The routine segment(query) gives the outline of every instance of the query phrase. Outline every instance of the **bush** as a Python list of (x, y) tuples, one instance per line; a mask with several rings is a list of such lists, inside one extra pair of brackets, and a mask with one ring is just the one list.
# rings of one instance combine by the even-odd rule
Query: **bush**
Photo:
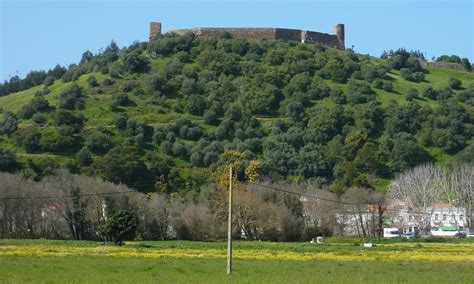
[(381, 89), (383, 85), (383, 80), (382, 80), (378, 78), (374, 80), (372, 84), (374, 88)]
[(132, 103), (131, 102), (131, 101), (126, 93), (117, 93), (112, 95), (112, 101), (111, 105), (114, 107), (121, 106), (126, 106)]
[(53, 84), (55, 80), (56, 79), (52, 76), (49, 76), (45, 78), (43, 82), (43, 86), (44, 85), (47, 87), (53, 85)]
[(423, 72), (414, 72), (412, 75), (412, 80), (410, 81), (417, 82), (422, 82), (425, 78), (425, 76)]
[(138, 216), (136, 212), (132, 210), (119, 210), (108, 217), (105, 223), (101, 228), (101, 233), (112, 240), (114, 244), (119, 246), (123, 245), (124, 241), (131, 240), (135, 239), (136, 232), (139, 224), (139, 220)]
[(91, 88), (99, 86), (99, 85), (96, 78), (94, 76), (90, 76), (87, 80), (89, 87), (91, 87)]
[(385, 81), (384, 81), (382, 85), (382, 89), (388, 92), (392, 92), (393, 90), (393, 86), (391, 82)]
[(459, 79), (451, 77), (450, 77), (448, 81), (448, 85), (453, 89), (460, 89), (462, 85), (462, 83)]
[(418, 90), (413, 88), (411, 88), (410, 90), (409, 88), (407, 95), (406, 94), (406, 99), (409, 101), (413, 101), (414, 99), (418, 97)]
[(426, 86), (423, 91), (423, 96), (430, 99), (435, 100), (436, 100), (438, 96), (438, 92), (431, 86)]

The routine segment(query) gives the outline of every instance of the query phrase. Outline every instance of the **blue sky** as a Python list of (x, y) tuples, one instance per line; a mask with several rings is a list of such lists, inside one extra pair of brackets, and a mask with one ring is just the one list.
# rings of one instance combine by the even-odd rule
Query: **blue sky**
[(163, 31), (178, 28), (205, 26), (210, 27), (217, 26), (276, 27), (297, 28), (331, 33), (335, 23), (344, 23), (346, 27), (346, 47), (354, 46), (356, 52), (378, 56), (385, 50), (401, 47), (421, 50), (430, 57), (446, 54), (456, 54), (474, 61), (474, 39), (473, 0), (467, 0), (426, 0), (306, 1), (268, 1), (264, 0), (242, 1), (144, 1), (122, 1), (102, 0), (90, 1), (68, 0), (29, 0), (0, 0), (0, 80), (2, 81), (14, 75), (24, 76), (31, 70), (49, 69), (58, 63), (64, 65), (78, 62), (83, 52), (89, 50), (95, 53), (114, 39), (120, 46), (128, 46), (134, 41), (147, 41), (149, 21), (160, 21), (163, 25)]

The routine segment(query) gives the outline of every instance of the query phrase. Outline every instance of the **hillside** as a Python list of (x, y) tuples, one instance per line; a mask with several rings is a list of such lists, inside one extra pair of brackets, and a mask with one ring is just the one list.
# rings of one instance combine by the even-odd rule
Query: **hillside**
[(84, 53), (80, 64), (58, 72), (48, 72), (42, 84), (0, 97), (0, 123), (1, 171), (22, 171), (25, 176), (38, 179), (60, 168), (87, 175), (97, 175), (114, 182), (122, 182), (142, 191), (183, 192), (199, 188), (224, 161), (222, 155), (225, 149), (236, 149), (244, 153), (244, 161), (256, 159), (262, 163), (262, 174), (271, 178), (294, 181), (309, 180), (319, 186), (327, 186), (339, 193), (351, 186), (369, 187), (383, 190), (392, 176), (419, 163), (430, 161), (443, 165), (474, 158), (474, 74), (430, 67), (422, 68), (417, 58), (402, 49), (385, 60), (309, 44), (241, 40), (224, 37), (217, 39), (195, 39), (190, 36), (166, 35), (151, 43), (137, 43), (121, 50), (113, 43), (99, 54)]

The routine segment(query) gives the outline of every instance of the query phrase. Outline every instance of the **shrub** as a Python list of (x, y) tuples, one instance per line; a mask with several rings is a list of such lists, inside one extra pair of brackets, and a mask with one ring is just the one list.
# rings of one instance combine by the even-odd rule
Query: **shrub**
[(426, 86), (423, 91), (423, 96), (430, 99), (435, 100), (436, 100), (438, 96), (438, 92), (431, 86)]
[(372, 84), (374, 88), (381, 89), (383, 85), (383, 80), (382, 80), (378, 78), (374, 80)]
[(393, 87), (392, 83), (387, 81), (383, 81), (382, 88), (384, 90), (388, 92), (392, 92), (393, 91)]
[(90, 76), (87, 80), (89, 87), (91, 87), (91, 88), (99, 86), (99, 85), (96, 78), (94, 76)]
[(112, 101), (111, 105), (114, 107), (121, 106), (126, 106), (132, 103), (131, 102), (131, 101), (126, 93), (117, 93), (112, 95)]
[(49, 76), (45, 78), (43, 82), (43, 85), (47, 86), (46, 87), (50, 86), (54, 83), (55, 79), (53, 76)]
[(448, 85), (453, 89), (460, 89), (462, 85), (462, 83), (459, 79), (451, 77), (450, 77), (448, 81)]
[(418, 90), (413, 88), (411, 88), (410, 90), (409, 88), (407, 95), (406, 94), (406, 99), (409, 101), (411, 101), (418, 97)]

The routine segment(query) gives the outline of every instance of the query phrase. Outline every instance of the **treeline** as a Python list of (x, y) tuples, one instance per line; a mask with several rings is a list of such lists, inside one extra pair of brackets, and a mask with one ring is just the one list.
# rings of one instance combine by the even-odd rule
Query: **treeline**
[[(137, 217), (133, 226), (136, 230), (131, 239), (161, 240), (170, 239), (206, 240), (224, 239), (227, 233), (227, 191), (215, 185), (207, 185), (199, 192), (192, 192), (184, 197), (154, 193), (144, 194), (134, 191), (123, 185), (116, 185), (99, 179), (62, 172), (37, 182), (25, 179), (18, 175), (0, 173), (0, 238), (36, 238), (94, 240), (102, 240), (106, 238), (102, 229), (117, 212), (133, 212)], [(308, 240), (321, 233), (332, 234), (329, 228), (320, 227), (315, 223), (305, 223), (302, 204), (299, 197), (258, 188), (236, 186), (234, 194), (234, 237), (239, 238), (280, 241), (289, 241)], [(127, 223), (123, 227), (131, 225)]]
[[(36, 238), (94, 240), (114, 239), (113, 231), (129, 227), (127, 239), (160, 240), (177, 239), (184, 240), (212, 240), (225, 239), (227, 232), (228, 192), (224, 183), (210, 183), (186, 195), (150, 193), (144, 194), (133, 190), (124, 185), (118, 185), (95, 178), (60, 172), (35, 183), (18, 175), (0, 173), (0, 238)], [(474, 168), (472, 164), (463, 164), (448, 170), (429, 164), (425, 164), (400, 174), (391, 184), (387, 196), (370, 188), (352, 187), (339, 197), (327, 189), (320, 189), (307, 182), (297, 184), (275, 183), (261, 179), (256, 182), (234, 183), (233, 220), (233, 236), (239, 239), (281, 241), (308, 241), (317, 236), (356, 235), (363, 237), (380, 237), (384, 224), (406, 228), (408, 220), (399, 221), (405, 212), (412, 212), (416, 226), (423, 232), (429, 230), (435, 207), (441, 203), (465, 209), (467, 225), (472, 226), (474, 203)], [(398, 208), (400, 201), (405, 205), (402, 209)]]

